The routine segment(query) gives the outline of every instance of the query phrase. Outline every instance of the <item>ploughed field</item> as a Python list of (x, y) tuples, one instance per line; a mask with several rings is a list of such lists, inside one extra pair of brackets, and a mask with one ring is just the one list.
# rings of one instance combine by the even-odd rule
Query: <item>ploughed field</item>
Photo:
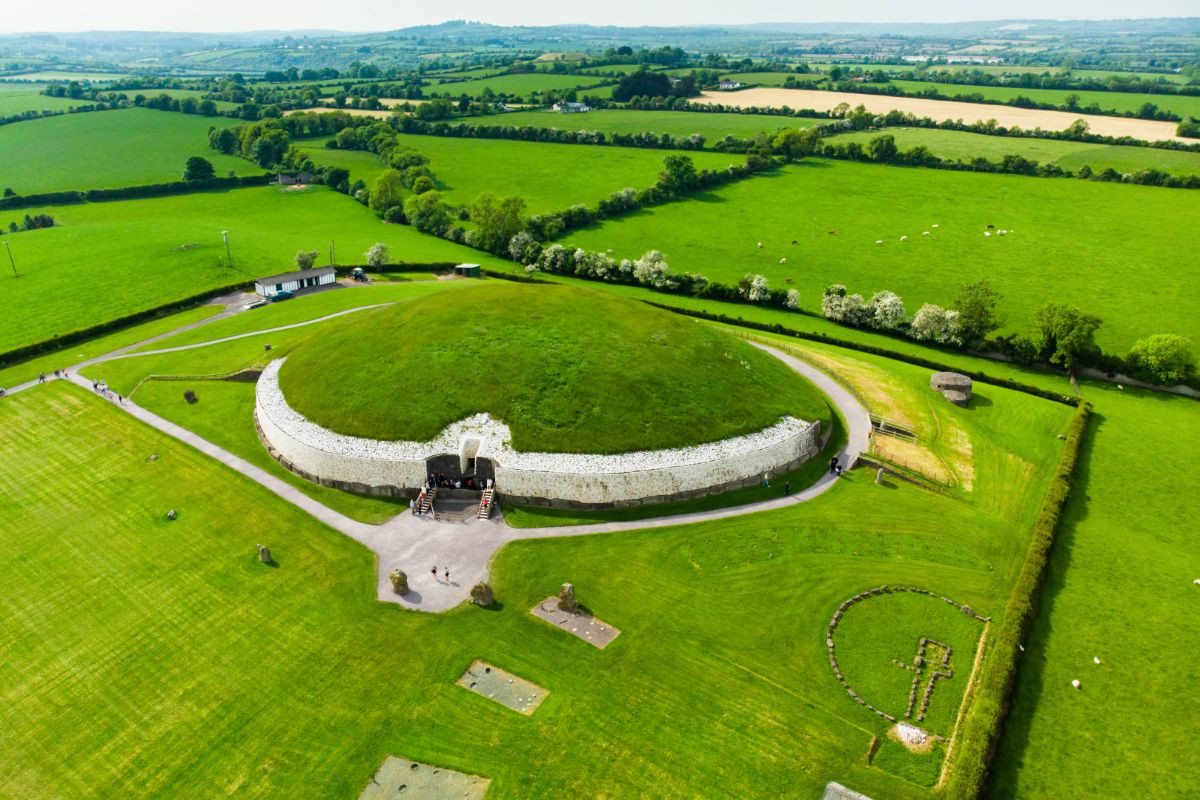
[[(715, 281), (735, 283), (750, 272), (767, 275), (773, 288), (799, 288), (802, 308), (819, 313), (822, 289), (836, 282), (866, 296), (883, 289), (899, 293), (911, 315), (926, 301), (949, 306), (961, 284), (986, 277), (1002, 294), (1008, 330), (1028, 332), (1034, 311), (1047, 301), (1070, 303), (1103, 319), (1096, 341), (1107, 351), (1124, 352), (1135, 340), (1153, 333), (1179, 333), (1200, 343), (1200, 322), (1190, 275), (1180, 268), (1192, 243), (1192, 230), (1184, 221), (1200, 215), (1200, 192), (1056, 179), (892, 167), (835, 161), (811, 160), (781, 171), (712, 190), (690, 202), (661, 205), (567, 234), (563, 244), (635, 258), (650, 247), (663, 251), (673, 272), (698, 272)], [(988, 224), (1011, 232), (1005, 236), (984, 236)]]
[(315, 423), (340, 433), (376, 439), (431, 440), (447, 425), (485, 411), (510, 427), (514, 450), (609, 453), (688, 446), (755, 432), (775, 424), (784, 416), (827, 423), (830, 415), (821, 393), (784, 364), (736, 338), (680, 316), (593, 290), (502, 285), (445, 293), (395, 307), (362, 312), (330, 324), (318, 338), (294, 350), (281, 372), (280, 385), (290, 405)]

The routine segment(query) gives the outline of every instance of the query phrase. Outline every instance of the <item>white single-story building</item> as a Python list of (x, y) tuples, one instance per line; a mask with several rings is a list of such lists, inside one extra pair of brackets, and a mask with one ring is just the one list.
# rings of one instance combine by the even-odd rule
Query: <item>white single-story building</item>
[(741, 88), (743, 84), (736, 80), (727, 79), (720, 81), (719, 88), (723, 90), (732, 90)]
[(294, 271), (257, 279), (254, 285), (255, 293), (266, 298), (272, 297), (283, 291), (292, 292), (297, 292), (307, 288), (332, 284), (336, 281), (335, 269), (331, 266), (327, 266)]
[(581, 113), (590, 111), (591, 107), (583, 103), (575, 102), (561, 102), (553, 104), (552, 109), (561, 113)]

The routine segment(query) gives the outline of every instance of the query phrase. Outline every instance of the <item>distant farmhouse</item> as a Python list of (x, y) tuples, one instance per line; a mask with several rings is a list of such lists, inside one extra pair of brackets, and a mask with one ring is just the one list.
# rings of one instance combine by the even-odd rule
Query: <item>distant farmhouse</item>
[(721, 90), (732, 90), (742, 88), (743, 84), (739, 81), (730, 79), (722, 79), (718, 85)]
[(560, 102), (554, 104), (552, 107), (553, 110), (561, 113), (584, 113), (592, 110), (591, 107), (583, 103), (575, 102)]
[(307, 288), (334, 284), (336, 280), (335, 268), (331, 266), (322, 267), (298, 270), (258, 279), (254, 285), (255, 293), (265, 298), (271, 298), (282, 292), (295, 293)]
[(294, 175), (281, 173), (278, 176), (278, 184), (284, 186), (311, 184), (313, 181), (313, 177), (312, 173), (302, 172)]

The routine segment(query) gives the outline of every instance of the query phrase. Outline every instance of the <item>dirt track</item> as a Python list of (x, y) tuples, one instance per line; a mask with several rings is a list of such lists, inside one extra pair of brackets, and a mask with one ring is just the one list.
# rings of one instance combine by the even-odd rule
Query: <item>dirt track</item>
[(1176, 123), (1169, 122), (1022, 108), (1004, 105), (970, 103), (909, 97), (814, 90), (771, 88), (754, 88), (729, 92), (706, 92), (693, 103), (713, 103), (741, 107), (782, 107), (827, 111), (844, 102), (853, 106), (864, 105), (868, 111), (881, 114), (895, 109), (936, 120), (961, 120), (968, 123), (993, 119), (1003, 127), (1019, 126), (1024, 129), (1063, 130), (1078, 119), (1086, 120), (1092, 133), (1113, 137), (1128, 136), (1149, 141), (1168, 140), (1196, 142), (1175, 136)]

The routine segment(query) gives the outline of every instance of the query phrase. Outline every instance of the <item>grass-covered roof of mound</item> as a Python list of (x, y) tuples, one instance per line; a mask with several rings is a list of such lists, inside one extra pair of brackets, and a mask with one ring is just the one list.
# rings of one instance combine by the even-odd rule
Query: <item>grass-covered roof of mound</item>
[(335, 323), (290, 356), (280, 375), (282, 389), (291, 406), (317, 424), (343, 434), (386, 440), (431, 440), (448, 424), (485, 411), (511, 427), (513, 448), (524, 451), (614, 453), (700, 444), (761, 430), (788, 414), (805, 420), (827, 420), (830, 413), (821, 393), (778, 360), (709, 325), (604, 293), (564, 286), (490, 285), (448, 291), (382, 309), (361, 312)]

